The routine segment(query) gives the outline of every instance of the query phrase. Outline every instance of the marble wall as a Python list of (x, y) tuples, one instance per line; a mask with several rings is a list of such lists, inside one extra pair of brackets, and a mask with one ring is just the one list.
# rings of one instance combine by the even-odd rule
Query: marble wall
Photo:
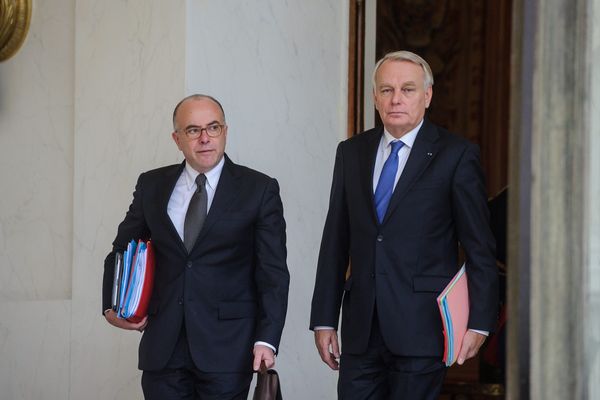
[(235, 161), (266, 172), (279, 180), (288, 224), (289, 265), (292, 278), (289, 313), (278, 362), (286, 398), (333, 399), (336, 375), (320, 362), (307, 324), (319, 242), (328, 199), (335, 147), (345, 134), (347, 26), (346, 4), (335, 0), (280, 1), (145, 1), (58, 0), (51, 2), (34, 1), (31, 31), (18, 56), (0, 65), (0, 177), (6, 189), (0, 199), (0, 400), (39, 399), (141, 399), (137, 354), (138, 333), (117, 330), (108, 325), (101, 316), (100, 294), (103, 259), (130, 202), (135, 180), (141, 171), (182, 160), (170, 137), (172, 108), (180, 98), (195, 91), (212, 94), (224, 102), (229, 128), (227, 152)]
[(180, 158), (170, 136), (172, 107), (184, 94), (185, 58), (185, 3), (141, 0), (123, 2), (89, 1), (77, 1), (75, 39), (75, 124), (73, 194), (73, 292), (70, 349), (70, 399), (141, 399), (140, 374), (137, 368), (137, 346), (140, 336), (139, 332), (121, 331), (107, 324), (101, 314), (100, 294), (103, 259), (111, 247), (118, 223), (122, 220), (130, 202), (133, 189), (139, 173), (157, 166), (179, 162)]
[(600, 26), (595, 22), (600, 20), (600, 4), (596, 2), (589, 2), (587, 12), (588, 18), (588, 35), (589, 77), (590, 83), (588, 91), (589, 101), (587, 112), (587, 128), (589, 134), (587, 146), (587, 157), (588, 163), (585, 174), (588, 183), (586, 197), (586, 221), (585, 234), (587, 251), (586, 258), (586, 269), (584, 273), (585, 289), (585, 297), (588, 302), (584, 307), (584, 351), (585, 357), (584, 366), (587, 376), (584, 377), (584, 392), (589, 399), (600, 399), (600, 209), (597, 204), (600, 197), (600, 166), (600, 126), (600, 75), (597, 70), (600, 63)]
[(509, 307), (508, 320), (516, 322), (508, 325), (507, 399), (596, 399), (600, 393), (600, 248), (600, 216), (597, 205), (600, 194), (599, 131), (600, 82), (598, 76), (600, 27), (596, 24), (600, 15), (597, 2), (592, 0), (565, 1), (555, 0), (549, 2), (516, 0), (514, 4), (513, 61), (511, 156), (511, 183), (509, 219), (509, 265), (516, 267), (517, 274), (509, 274), (508, 302), (518, 307)]
[(0, 64), (0, 177), (5, 189), (10, 191), (11, 196), (0, 196), (0, 257), (3, 267), (0, 271), (0, 299), (13, 301), (58, 300), (69, 299), (71, 295), (71, 226), (73, 154), (73, 35), (74, 31), (73, 0), (60, 0), (53, 6), (41, 3), (32, 16), (31, 30), (22, 48), (12, 59)]
[(74, 9), (74, 0), (57, 0), (52, 2), (36, 2), (27, 39), (18, 53), (12, 58), (0, 64), (0, 181), (3, 185), (0, 200), (0, 399), (68, 399), (69, 365), (69, 336), (71, 316), (72, 274), (73, 171)]

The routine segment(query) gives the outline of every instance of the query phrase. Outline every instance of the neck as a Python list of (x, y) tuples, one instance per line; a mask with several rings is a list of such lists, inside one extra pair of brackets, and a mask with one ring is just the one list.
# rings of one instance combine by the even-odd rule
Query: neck
[(399, 139), (411, 131), (414, 127), (407, 129), (401, 129), (395, 128), (397, 129), (391, 128), (385, 127), (385, 128), (394, 138)]

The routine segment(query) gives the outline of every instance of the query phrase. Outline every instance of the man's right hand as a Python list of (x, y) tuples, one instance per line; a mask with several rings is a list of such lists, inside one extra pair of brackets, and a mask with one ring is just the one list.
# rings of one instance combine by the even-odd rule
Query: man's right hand
[(339, 370), (339, 362), (340, 354), (337, 335), (336, 331), (333, 329), (322, 329), (314, 331), (315, 339), (315, 343), (321, 358), (332, 370)]
[(112, 309), (105, 312), (104, 315), (107, 321), (112, 325), (119, 328), (127, 330), (137, 330), (141, 332), (143, 331), (147, 324), (147, 316), (142, 319), (139, 323), (134, 323), (130, 322), (123, 318), (118, 318), (117, 313)]

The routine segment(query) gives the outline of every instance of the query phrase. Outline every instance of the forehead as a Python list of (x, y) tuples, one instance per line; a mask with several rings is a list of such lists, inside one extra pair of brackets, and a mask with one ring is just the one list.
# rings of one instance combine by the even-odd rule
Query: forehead
[(209, 123), (214, 121), (218, 121), (222, 122), (223, 116), (219, 106), (211, 100), (207, 98), (202, 98), (198, 99), (189, 99), (183, 102), (177, 111), (176, 118), (176, 122), (183, 123), (194, 122), (198, 124), (205, 123)]
[(422, 67), (418, 64), (408, 61), (387, 60), (382, 63), (376, 74), (376, 80), (377, 84), (396, 83), (406, 83), (410, 82), (419, 83), (424, 83), (424, 72)]

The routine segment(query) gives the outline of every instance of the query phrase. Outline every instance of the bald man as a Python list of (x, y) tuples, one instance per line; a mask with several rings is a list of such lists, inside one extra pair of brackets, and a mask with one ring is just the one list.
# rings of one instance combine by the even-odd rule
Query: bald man
[[(146, 400), (204, 399), (225, 400), (247, 398), (253, 370), (258, 370), (261, 365), (273, 367), (286, 316), (289, 276), (286, 261), (286, 243), (285, 224), (277, 181), (261, 173), (233, 163), (224, 152), (228, 130), (222, 105), (215, 99), (206, 95), (192, 95), (183, 99), (174, 109), (172, 138), (185, 159), (182, 163), (153, 170), (140, 174), (129, 210), (119, 228), (111, 251), (105, 259), (103, 286), (103, 309), (106, 320), (118, 328), (143, 331), (139, 349), (139, 368), (143, 370), (142, 387)], [(155, 279), (147, 317), (139, 323), (132, 323), (118, 317), (110, 307), (115, 253), (123, 251), (132, 239), (151, 239), (155, 250)]]

